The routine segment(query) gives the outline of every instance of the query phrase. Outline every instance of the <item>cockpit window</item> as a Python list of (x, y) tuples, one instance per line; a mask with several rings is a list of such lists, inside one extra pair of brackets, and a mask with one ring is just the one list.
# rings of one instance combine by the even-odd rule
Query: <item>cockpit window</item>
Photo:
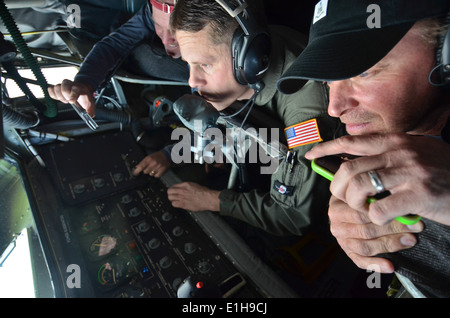
[[(53, 85), (60, 84), (64, 79), (68, 79), (73, 80), (78, 70), (75, 66), (62, 66), (61, 67), (41, 68), (41, 70), (49, 85)], [(13, 79), (1, 79), (4, 80), (8, 95), (8, 97), (13, 98), (24, 96), (25, 95)], [(29, 83), (28, 87), (36, 98), (44, 98), (44, 93), (39, 85), (34, 85)], [(20, 75), (24, 78), (34, 80), (35, 78), (33, 72), (29, 69), (19, 69), (18, 71)]]
[(43, 252), (36, 231), (32, 214), (29, 203), (20, 174), (17, 168), (8, 161), (0, 158), (0, 188), (2, 189), (0, 193), (0, 221), (2, 228), (0, 232), (0, 298), (18, 298), (53, 297), (48, 269), (43, 258)]
[(28, 232), (25, 228), (23, 231), (15, 236), (13, 240), (5, 251), (2, 256), (2, 265), (0, 268), (0, 281), (2, 282), (0, 286), (0, 298), (33, 298), (35, 297), (33, 276), (30, 253), (30, 246), (28, 242)]

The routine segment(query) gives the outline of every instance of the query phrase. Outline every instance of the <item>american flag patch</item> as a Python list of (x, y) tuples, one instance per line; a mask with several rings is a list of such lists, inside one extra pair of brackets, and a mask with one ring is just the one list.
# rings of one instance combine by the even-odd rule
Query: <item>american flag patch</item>
[(285, 128), (285, 132), (289, 149), (308, 144), (322, 141), (317, 124), (317, 119), (312, 119), (307, 121)]

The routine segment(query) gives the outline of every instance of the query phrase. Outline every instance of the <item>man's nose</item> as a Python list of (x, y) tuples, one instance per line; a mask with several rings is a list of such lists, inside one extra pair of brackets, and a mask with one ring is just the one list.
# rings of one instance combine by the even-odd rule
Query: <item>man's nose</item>
[(358, 101), (354, 98), (352, 85), (349, 80), (343, 80), (339, 81), (336, 81), (329, 83), (330, 90), (329, 95), (329, 99), (328, 114), (333, 117), (339, 117), (348, 109), (354, 107), (358, 105)]
[(190, 67), (190, 74), (188, 82), (189, 86), (193, 88), (200, 87), (204, 86), (206, 82), (200, 71), (198, 70), (198, 66), (194, 66), (196, 65)]
[(161, 40), (162, 42), (165, 46), (171, 44), (177, 44), (176, 38), (175, 37), (172, 33), (167, 30), (167, 31), (162, 32), (161, 36)]

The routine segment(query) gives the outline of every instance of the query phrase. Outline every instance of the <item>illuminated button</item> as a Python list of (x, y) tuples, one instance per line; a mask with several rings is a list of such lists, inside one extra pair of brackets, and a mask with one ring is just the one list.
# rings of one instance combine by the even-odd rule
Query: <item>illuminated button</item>
[(151, 272), (149, 267), (148, 266), (144, 266), (141, 271), (141, 272), (144, 276), (148, 276), (151, 275)]
[(200, 281), (196, 283), (197, 290), (198, 289), (204, 288), (203, 287), (204, 285), (202, 281)]

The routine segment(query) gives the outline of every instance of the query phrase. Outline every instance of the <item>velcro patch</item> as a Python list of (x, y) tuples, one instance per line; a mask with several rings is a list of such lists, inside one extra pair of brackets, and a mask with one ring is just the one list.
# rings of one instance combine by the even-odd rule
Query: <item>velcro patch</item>
[(308, 144), (322, 141), (319, 131), (316, 119), (312, 119), (286, 128), (285, 127), (285, 132), (289, 149)]

